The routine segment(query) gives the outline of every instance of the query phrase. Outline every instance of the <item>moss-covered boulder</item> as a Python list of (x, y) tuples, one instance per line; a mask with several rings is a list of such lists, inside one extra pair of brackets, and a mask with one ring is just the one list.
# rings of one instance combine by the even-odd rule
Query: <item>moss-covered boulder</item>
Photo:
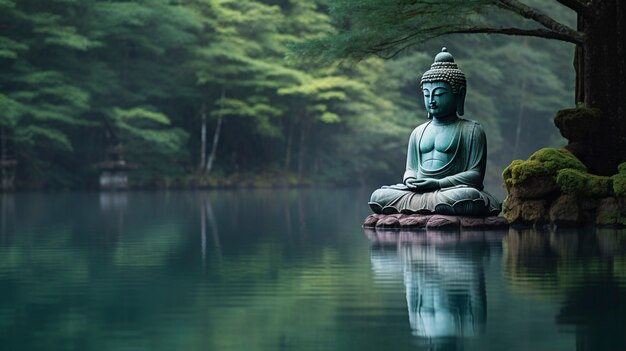
[(549, 213), (550, 222), (560, 225), (574, 225), (582, 222), (580, 207), (576, 196), (567, 194), (559, 196), (550, 206)]
[(618, 173), (612, 177), (613, 187), (613, 191), (616, 196), (621, 197), (626, 197), (626, 161), (618, 166)]
[(578, 170), (582, 172), (586, 171), (585, 166), (568, 151), (564, 149), (545, 148), (536, 152), (527, 160), (515, 160), (504, 170), (503, 175), (504, 180), (507, 190), (511, 196), (520, 198), (531, 199), (544, 198), (555, 193), (558, 189), (556, 180), (556, 176), (559, 170), (566, 169)]
[(551, 174), (555, 174), (558, 170), (568, 168), (583, 171), (587, 170), (586, 166), (570, 152), (563, 148), (542, 148), (530, 156), (528, 160), (531, 161), (536, 161), (542, 164)]
[(584, 141), (589, 140), (594, 134), (600, 124), (599, 118), (600, 114), (599, 110), (581, 107), (582, 108), (565, 109), (558, 111), (554, 119), (554, 123), (561, 133), (562, 136), (571, 142)]
[(507, 191), (509, 192), (510, 196), (525, 199), (538, 199), (548, 197), (558, 191), (559, 189), (554, 177), (549, 175), (544, 176), (530, 177), (523, 181), (515, 184), (507, 186)]
[(516, 224), (534, 224), (532, 225), (547, 223), (549, 219), (545, 200), (527, 199), (521, 199), (509, 196), (503, 203), (503, 214), (509, 223)]
[(595, 161), (595, 157), (591, 143), (597, 133), (597, 129), (600, 124), (600, 111), (596, 109), (583, 108), (565, 109), (557, 112), (554, 122), (564, 138), (568, 139), (568, 145), (564, 148), (569, 151), (585, 164), (593, 164)]
[(532, 160), (523, 161), (521, 160), (514, 160), (503, 172), (504, 181), (507, 186), (519, 184), (532, 177), (542, 176), (546, 176), (551, 175), (547, 168), (543, 166), (540, 162)]
[(618, 198), (610, 197), (606, 197), (608, 198), (601, 199), (597, 209), (597, 214), (595, 218), (595, 223), (601, 225), (615, 225), (626, 226), (626, 218), (625, 203)]
[(570, 152), (563, 148), (543, 148), (534, 153), (528, 160), (514, 160), (503, 172), (504, 181), (507, 186), (521, 183), (532, 177), (545, 176), (555, 176), (558, 171), (562, 169), (572, 169), (586, 172), (586, 167)]
[(574, 169), (566, 168), (567, 169), (562, 169), (557, 172), (556, 181), (562, 193), (582, 196), (595, 197), (604, 197), (613, 195), (613, 181), (611, 177), (593, 175), (586, 172)]
[(505, 201), (503, 208), (504, 217), (511, 223), (535, 225), (548, 222), (560, 225), (577, 225), (587, 223), (602, 225), (626, 225), (626, 163), (619, 165), (619, 173), (611, 177), (599, 176), (588, 173), (584, 164), (565, 148), (555, 149), (545, 148), (536, 152), (527, 160), (514, 160), (503, 172), (504, 181), (509, 195)]

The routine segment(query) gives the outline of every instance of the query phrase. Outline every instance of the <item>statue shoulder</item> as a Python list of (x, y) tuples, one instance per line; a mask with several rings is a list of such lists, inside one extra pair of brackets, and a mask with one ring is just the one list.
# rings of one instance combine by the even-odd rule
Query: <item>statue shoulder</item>
[(463, 124), (464, 128), (468, 131), (474, 131), (475, 133), (479, 133), (484, 134), (484, 131), (482, 125), (477, 121), (469, 119), (465, 119), (461, 118), (460, 119)]
[(486, 135), (482, 126), (479, 122), (473, 120), (463, 119), (462, 122), (462, 134), (464, 138), (467, 138), (468, 142), (474, 143), (485, 144), (486, 142)]
[(415, 128), (414, 129), (411, 134), (412, 137), (417, 135), (421, 134), (424, 130), (430, 123), (430, 121), (427, 121), (419, 125)]
[(460, 121), (465, 124), (469, 126), (473, 126), (474, 125), (478, 126), (480, 128), (481, 124), (477, 121), (469, 119), (461, 118), (459, 118)]

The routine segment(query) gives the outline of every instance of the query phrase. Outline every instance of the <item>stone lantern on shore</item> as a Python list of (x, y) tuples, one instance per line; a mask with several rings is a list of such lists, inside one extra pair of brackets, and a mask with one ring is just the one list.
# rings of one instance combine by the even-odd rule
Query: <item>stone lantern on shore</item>
[(106, 160), (95, 164), (94, 167), (100, 171), (99, 180), (99, 185), (101, 190), (123, 190), (128, 189), (128, 172), (133, 169), (137, 168), (137, 166), (124, 160), (123, 150), (122, 146), (120, 144), (110, 147), (106, 151)]

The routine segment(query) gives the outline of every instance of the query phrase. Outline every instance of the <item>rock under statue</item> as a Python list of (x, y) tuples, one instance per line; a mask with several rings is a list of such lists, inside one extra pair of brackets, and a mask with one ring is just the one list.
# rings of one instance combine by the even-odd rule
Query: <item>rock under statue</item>
[(457, 117), (463, 115), (466, 92), (466, 81), (464, 73), (457, 66), (452, 55), (444, 47), (441, 53), (437, 54), (431, 67), (422, 77), (421, 84), (425, 105), (428, 112), (429, 121), (417, 127), (410, 136), (407, 155), (406, 170), (401, 184), (386, 186), (376, 190), (371, 196), (369, 204), (375, 213), (389, 214), (400, 213), (434, 213), (451, 215), (478, 216), (496, 215), (500, 212), (501, 204), (495, 197), (482, 190), (486, 164), (487, 146), (485, 134), (479, 123)]

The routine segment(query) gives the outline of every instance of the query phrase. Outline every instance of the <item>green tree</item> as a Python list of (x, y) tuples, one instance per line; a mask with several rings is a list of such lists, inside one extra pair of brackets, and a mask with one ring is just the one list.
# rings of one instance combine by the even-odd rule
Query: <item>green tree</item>
[[(203, 19), (204, 29), (200, 36), (202, 45), (195, 48), (190, 65), (196, 77), (196, 81), (202, 93), (200, 97), (201, 133), (199, 170), (207, 176), (212, 172), (217, 154), (224, 118), (245, 117), (252, 119), (255, 133), (270, 137), (278, 137), (280, 132), (272, 120), (281, 115), (281, 110), (268, 103), (268, 89), (275, 89), (281, 77), (292, 76), (296, 73), (281, 65), (278, 27), (283, 18), (279, 7), (253, 1), (213, 0), (208, 1), (191, 1), (190, 4)], [(207, 143), (207, 114), (216, 118), (210, 152), (206, 153)], [(242, 137), (246, 130), (238, 130)], [(246, 139), (240, 137), (242, 142)]]
[[(189, 9), (167, 0), (143, 0), (139, 1), (103, 2), (92, 2), (88, 12), (81, 18), (74, 19), (86, 24), (88, 33), (104, 44), (90, 51), (85, 62), (77, 64), (84, 79), (80, 81), (83, 89), (90, 92), (92, 99), (89, 114), (99, 123), (98, 132), (103, 149), (122, 144), (126, 159), (139, 165), (137, 175), (147, 180), (157, 175), (161, 176), (181, 174), (184, 166), (189, 162), (185, 147), (188, 134), (171, 121), (180, 118), (180, 109), (166, 109), (169, 104), (176, 103), (180, 96), (187, 93), (179, 68), (189, 53), (189, 48), (197, 43), (194, 32), (201, 27), (200, 21)], [(102, 158), (102, 150), (98, 156)]]
[[(599, 174), (614, 174), (618, 164), (626, 158), (626, 101), (619, 96), (626, 88), (626, 80), (621, 72), (626, 72), (625, 62), (621, 59), (625, 53), (623, 33), (626, 29), (626, 7), (618, 0), (585, 1), (581, 0), (559, 0), (555, 2), (575, 12), (578, 17), (576, 29), (564, 24), (536, 7), (532, 7), (518, 0), (464, 0), (421, 1), (341, 0), (330, 5), (331, 12), (343, 29), (339, 34), (323, 39), (311, 41), (304, 49), (305, 53), (334, 58), (343, 57), (362, 58), (372, 54), (391, 57), (412, 45), (447, 34), (460, 33), (476, 33), (501, 34), (536, 37), (558, 40), (574, 44), (576, 48), (576, 56), (574, 64), (576, 71), (576, 102), (601, 111), (600, 125), (592, 143), (595, 157), (588, 166), (592, 172)], [(507, 15), (517, 24), (513, 27), (503, 27), (493, 24), (490, 19), (494, 14)]]
[(89, 125), (89, 121), (82, 115), (89, 109), (90, 94), (81, 89), (66, 62), (83, 52), (100, 44), (96, 41), (80, 34), (75, 26), (63, 21), (63, 16), (74, 11), (81, 11), (84, 7), (77, 1), (55, 1), (45, 4), (35, 1), (17, 1), (8, 0), (0, 2), (0, 57), (2, 67), (0, 77), (0, 108), (2, 112), (0, 117), (1, 141), (3, 158), (16, 158), (19, 168), (17, 181), (43, 182), (44, 176), (58, 184), (67, 185), (73, 178), (68, 176), (69, 160), (67, 156), (75, 150), (68, 134), (79, 127)]
[[(124, 144), (129, 160), (142, 164), (141, 171), (167, 173), (177, 170), (171, 164), (184, 158), (185, 132), (179, 128), (172, 128), (170, 117), (161, 111), (163, 105), (175, 98), (178, 84), (177, 62), (194, 39), (190, 30), (199, 26), (185, 8), (165, 0), (106, 2), (91, 0), (15, 1), (0, 1), (0, 61), (0, 102), (4, 111), (0, 119), (3, 154), (17, 158), (19, 179), (23, 183), (66, 187), (82, 183), (84, 176), (92, 174), (91, 163), (101, 161), (105, 146)], [(170, 167), (159, 167), (169, 161)]]

